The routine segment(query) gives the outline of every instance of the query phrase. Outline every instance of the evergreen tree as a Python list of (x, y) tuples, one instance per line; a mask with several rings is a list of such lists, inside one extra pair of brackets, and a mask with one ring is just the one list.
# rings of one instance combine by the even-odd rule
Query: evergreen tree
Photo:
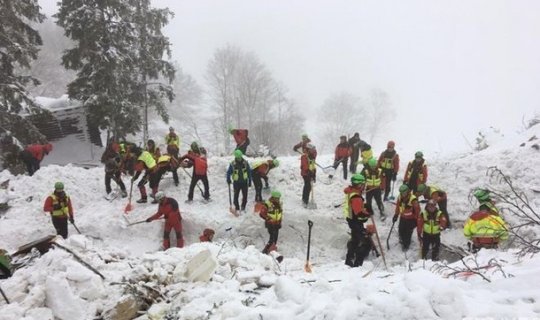
[(162, 35), (161, 28), (168, 23), (171, 12), (167, 9), (151, 9), (148, 0), (69, 0), (61, 3), (57, 18), (57, 24), (63, 27), (67, 36), (76, 42), (76, 46), (66, 51), (62, 58), (62, 64), (68, 69), (77, 70), (77, 78), (67, 86), (69, 98), (80, 100), (88, 110), (89, 120), (103, 129), (111, 130), (117, 138), (139, 131), (142, 123), (141, 114), (141, 107), (154, 106), (167, 122), (167, 114), (163, 107), (162, 97), (166, 95), (171, 100), (173, 96), (169, 86), (156, 81), (151, 87), (149, 80), (163, 76), (172, 81), (174, 74), (174, 68), (162, 58), (164, 54), (170, 55), (170, 44), (167, 38)]

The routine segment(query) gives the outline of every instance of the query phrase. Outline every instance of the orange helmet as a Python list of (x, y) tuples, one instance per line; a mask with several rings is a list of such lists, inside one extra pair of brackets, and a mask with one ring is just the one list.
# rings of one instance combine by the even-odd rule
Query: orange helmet
[(395, 146), (395, 142), (391, 140), (389, 142), (388, 140), (387, 147), (388, 148), (394, 148)]

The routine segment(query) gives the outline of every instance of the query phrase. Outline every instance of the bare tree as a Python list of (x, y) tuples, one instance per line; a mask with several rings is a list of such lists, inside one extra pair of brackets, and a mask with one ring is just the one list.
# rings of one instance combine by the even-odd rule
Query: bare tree
[(367, 123), (367, 136), (369, 137), (369, 141), (374, 141), (375, 138), (388, 127), (389, 123), (395, 118), (396, 113), (392, 106), (388, 93), (381, 89), (376, 88), (371, 90), (370, 95), (369, 101), (370, 107), (370, 119)]
[(338, 143), (340, 135), (348, 135), (356, 131), (366, 131), (361, 129), (366, 128), (367, 122), (367, 111), (360, 98), (349, 93), (345, 92), (333, 94), (325, 100), (318, 113), (318, 118), (322, 131), (322, 136), (319, 137), (320, 141), (319, 148), (325, 150), (332, 150), (333, 146)]

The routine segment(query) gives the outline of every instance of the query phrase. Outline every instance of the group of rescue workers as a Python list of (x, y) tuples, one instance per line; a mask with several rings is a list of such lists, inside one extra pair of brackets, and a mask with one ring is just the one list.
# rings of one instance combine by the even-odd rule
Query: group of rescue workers
[[(349, 186), (344, 189), (345, 198), (342, 208), (351, 233), (347, 246), (345, 263), (352, 267), (360, 266), (371, 250), (376, 250), (371, 236), (375, 232), (373, 200), (375, 200), (382, 222), (387, 218), (383, 201), (396, 204), (391, 227), (399, 220), (398, 227), (399, 241), (404, 252), (409, 249), (415, 227), (420, 245), (422, 259), (426, 259), (430, 248), (432, 260), (438, 260), (441, 242), (441, 231), (451, 227), (447, 206), (447, 192), (427, 183), (428, 169), (421, 151), (416, 152), (413, 159), (408, 164), (403, 177), (403, 183), (398, 187), (399, 195), (394, 203), (393, 188), (399, 171), (400, 160), (393, 141), (389, 141), (385, 149), (376, 160), (370, 145), (361, 139), (358, 132), (351, 137), (341, 136), (335, 151), (334, 161), (328, 178), (332, 179), (336, 169), (342, 164), (343, 179), (347, 180), (348, 173), (352, 174)], [(152, 203), (159, 204), (157, 212), (145, 221), (150, 222), (165, 216), (165, 229), (163, 239), (163, 249), (170, 248), (170, 233), (174, 229), (177, 247), (183, 247), (182, 222), (178, 202), (159, 191), (159, 183), (165, 173), (171, 172), (175, 186), (179, 184), (177, 169), (181, 168), (191, 177), (186, 204), (193, 201), (195, 186), (199, 187), (204, 202), (210, 201), (207, 156), (206, 149), (194, 141), (186, 154), (179, 156), (180, 139), (171, 126), (164, 140), (167, 152), (163, 155), (154, 140), (148, 140), (145, 149), (131, 143), (110, 139), (101, 160), (105, 168), (105, 189), (110, 199), (113, 195), (111, 181), (115, 181), (120, 189), (119, 196), (128, 197), (127, 189), (122, 180), (122, 173), (131, 175), (129, 198), (135, 181), (141, 195), (137, 203), (147, 203), (146, 183), (150, 188)], [(263, 184), (265, 189), (269, 189), (268, 173), (279, 165), (277, 158), (249, 163), (244, 157), (249, 145), (248, 130), (228, 128), (237, 145), (226, 173), (226, 182), (233, 190), (234, 214), (246, 211), (248, 189), (254, 184), (255, 190), (255, 210), (264, 221), (270, 237), (262, 252), (267, 253), (277, 249), (277, 242), (283, 216), (283, 207), (280, 191), (273, 190), (268, 200), (264, 201), (262, 196)], [(490, 197), (489, 190), (479, 189), (473, 193), (481, 206), (465, 222), (464, 234), (470, 241), (471, 250), (476, 251), (482, 248), (496, 248), (500, 241), (508, 238), (507, 227)], [(54, 191), (45, 201), (44, 210), (50, 212), (57, 234), (65, 238), (68, 234), (68, 222), (74, 223), (73, 207), (61, 181), (54, 184)], [(300, 172), (304, 182), (302, 197), (303, 206), (307, 207), (316, 181), (317, 165), (317, 150), (305, 133), (301, 141), (292, 148), (300, 154)], [(53, 149), (51, 144), (28, 146), (21, 157), (26, 162), (30, 176), (38, 169), (41, 159)], [(200, 237), (200, 241), (212, 241), (214, 230), (207, 228)], [(203, 182), (204, 192), (197, 184), (199, 180)], [(190, 175), (185, 169), (193, 167)], [(366, 225), (370, 217), (374, 223)], [(425, 203), (425, 208), (421, 208), (419, 203)], [(239, 202), (240, 192), (243, 198)]]

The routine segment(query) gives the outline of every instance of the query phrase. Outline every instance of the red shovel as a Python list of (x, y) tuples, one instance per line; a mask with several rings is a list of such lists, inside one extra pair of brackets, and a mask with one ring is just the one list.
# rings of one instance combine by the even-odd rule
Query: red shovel
[(131, 183), (129, 196), (128, 201), (128, 203), (125, 208), (124, 213), (127, 214), (131, 211), (133, 210), (133, 208), (131, 202), (133, 186), (134, 181), (132, 179)]

